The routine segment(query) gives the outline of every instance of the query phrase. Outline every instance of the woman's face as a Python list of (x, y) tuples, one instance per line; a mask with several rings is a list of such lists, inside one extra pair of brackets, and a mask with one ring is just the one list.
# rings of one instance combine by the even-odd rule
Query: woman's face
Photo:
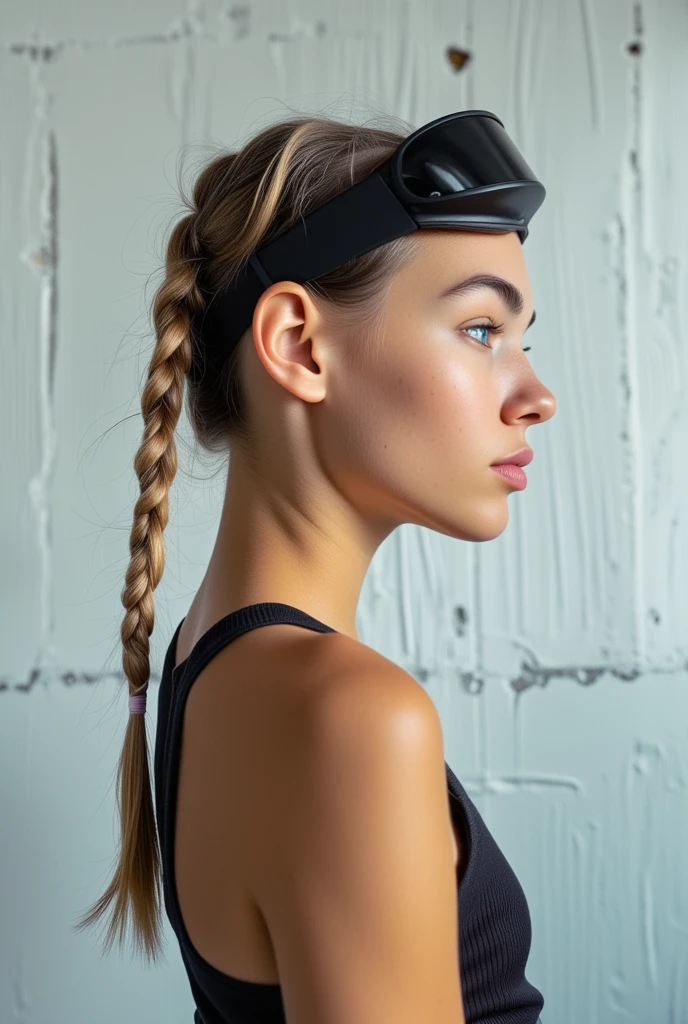
[[(550, 420), (557, 408), (554, 395), (536, 376), (524, 351), (534, 306), (521, 243), (515, 232), (496, 234), (424, 230), (419, 233), (417, 258), (393, 277), (382, 314), (379, 337), (373, 345), (344, 339), (328, 368), (326, 401), (317, 406), (314, 441), (330, 478), (360, 512), (388, 525), (410, 521), (467, 541), (489, 540), (502, 533), (508, 521), (507, 497), (517, 489), (490, 466), (530, 444), (527, 427)], [(523, 295), (522, 311), (510, 309), (504, 297), (486, 285), (451, 294), (450, 288), (477, 274), (502, 278)], [(538, 473), (537, 459), (527, 472)]]

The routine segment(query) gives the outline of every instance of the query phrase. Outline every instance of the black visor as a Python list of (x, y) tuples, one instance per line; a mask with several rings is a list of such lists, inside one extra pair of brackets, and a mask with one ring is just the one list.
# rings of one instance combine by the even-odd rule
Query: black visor
[(406, 138), (387, 161), (362, 180), (342, 191), (251, 255), (229, 287), (207, 298), (208, 306), (193, 325), (195, 357), (191, 376), (195, 377), (211, 364), (216, 370), (251, 323), (255, 306), (262, 292), (277, 280), (291, 280), (301, 284), (327, 273), (351, 259), (418, 229), (447, 229), (495, 233), (517, 231), (522, 244), (528, 235), (528, 223), (545, 198), (545, 191), (495, 115), (487, 111), (471, 110), (446, 115), (421, 127)]
[(434, 190), (445, 196), (484, 186), (517, 181), (537, 181), (534, 174), (508, 136), (501, 121), (494, 115), (484, 111), (470, 111), (445, 116), (416, 131), (403, 142), (389, 161), (395, 185), (402, 188), (413, 198), (428, 198)]

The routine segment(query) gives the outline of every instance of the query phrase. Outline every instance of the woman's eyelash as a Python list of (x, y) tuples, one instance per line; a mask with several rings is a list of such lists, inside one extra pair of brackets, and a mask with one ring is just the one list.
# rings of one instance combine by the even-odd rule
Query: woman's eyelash
[[(473, 330), (484, 330), (491, 334), (501, 334), (504, 330), (504, 324), (497, 324), (491, 320), (486, 324), (472, 325), (469, 327), (462, 329), (462, 332), (467, 332)], [(529, 346), (521, 350), (525, 352), (530, 350), (531, 346)], [(492, 346), (477, 342), (483, 345), (483, 347), (489, 348)]]

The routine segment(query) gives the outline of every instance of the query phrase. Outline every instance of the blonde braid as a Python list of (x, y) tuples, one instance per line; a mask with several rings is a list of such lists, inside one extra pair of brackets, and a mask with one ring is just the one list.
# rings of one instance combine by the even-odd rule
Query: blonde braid
[(152, 959), (160, 946), (160, 855), (154, 815), (144, 714), (150, 675), (150, 638), (154, 625), (154, 591), (162, 577), (165, 556), (163, 534), (169, 518), (169, 491), (178, 467), (174, 431), (182, 411), (185, 377), (192, 363), (191, 319), (202, 307), (202, 297), (196, 280), (202, 257), (196, 234), (196, 213), (191, 213), (175, 226), (169, 241), (165, 278), (156, 295), (153, 311), (156, 340), (140, 402), (144, 424), (143, 438), (133, 463), (142, 490), (134, 508), (130, 544), (130, 560), (121, 597), (126, 612), (121, 627), (123, 671), (129, 683), (129, 718), (117, 772), (117, 784), (122, 840), (119, 862), (109, 886), (78, 923), (77, 930), (90, 926), (115, 900), (105, 942), (106, 950), (118, 935), (123, 940), (131, 900), (135, 943)]

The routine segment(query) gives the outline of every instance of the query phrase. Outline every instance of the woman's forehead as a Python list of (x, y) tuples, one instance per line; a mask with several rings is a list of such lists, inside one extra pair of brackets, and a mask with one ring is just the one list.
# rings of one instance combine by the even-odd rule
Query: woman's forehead
[(492, 287), (514, 315), (532, 306), (531, 288), (521, 242), (516, 232), (494, 234), (451, 230), (422, 230), (417, 252), (412, 262), (400, 270), (392, 283), (396, 299), (399, 295), (420, 296), (438, 302), (457, 299), (478, 289)]

